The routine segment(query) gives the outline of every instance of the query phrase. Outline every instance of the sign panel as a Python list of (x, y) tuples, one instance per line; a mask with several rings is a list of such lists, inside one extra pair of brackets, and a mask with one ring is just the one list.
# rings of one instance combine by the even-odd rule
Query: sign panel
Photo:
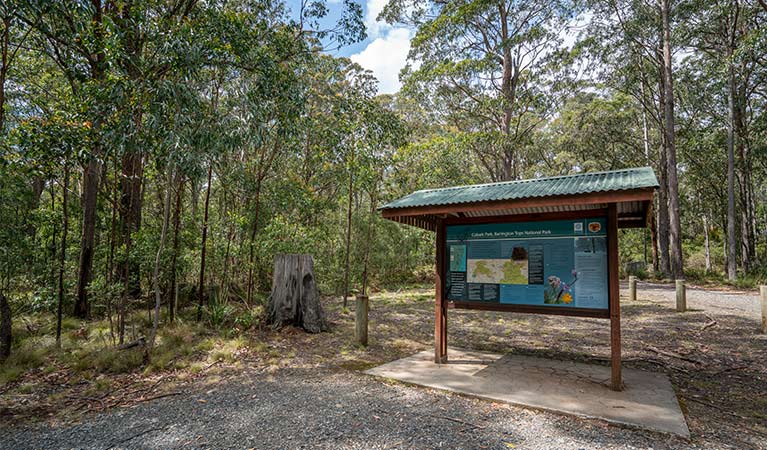
[(584, 219), (469, 225), (450, 225), (446, 227), (447, 258), (446, 291), (448, 300), (555, 307), (608, 309), (608, 269), (606, 217)]

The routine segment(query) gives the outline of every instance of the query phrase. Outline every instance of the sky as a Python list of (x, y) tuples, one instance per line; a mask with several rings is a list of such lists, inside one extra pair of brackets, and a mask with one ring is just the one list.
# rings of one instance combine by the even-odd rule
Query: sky
[[(389, 0), (355, 0), (363, 6), (364, 20), (367, 30), (367, 38), (363, 41), (342, 48), (332, 53), (336, 56), (349, 57), (352, 61), (373, 72), (379, 83), (379, 94), (386, 94), (396, 93), (402, 87), (398, 76), (401, 69), (405, 66), (410, 46), (410, 40), (415, 32), (407, 28), (393, 27), (383, 22), (377, 22), (376, 18)], [(330, 12), (324, 21), (331, 26), (343, 10), (343, 0), (329, 0), (327, 5)], [(300, 0), (287, 0), (287, 5), (292, 11), (291, 17), (296, 15), (300, 7)]]
[[(335, 56), (349, 57), (352, 61), (371, 71), (379, 82), (379, 94), (392, 94), (398, 92), (401, 87), (399, 79), (399, 72), (407, 64), (407, 56), (410, 50), (410, 41), (415, 33), (413, 29), (402, 27), (392, 26), (384, 22), (375, 21), (377, 17), (389, 0), (353, 0), (362, 6), (365, 24), (367, 29), (367, 39), (331, 52)], [(578, 31), (588, 23), (590, 15), (586, 14), (575, 19), (561, 34), (564, 45), (571, 47), (575, 43)], [(343, 11), (343, 0), (327, 0), (327, 6), (330, 14), (321, 21), (321, 26), (332, 27)], [(285, 0), (288, 7), (291, 12), (290, 16), (295, 18), (300, 10), (301, 0)]]

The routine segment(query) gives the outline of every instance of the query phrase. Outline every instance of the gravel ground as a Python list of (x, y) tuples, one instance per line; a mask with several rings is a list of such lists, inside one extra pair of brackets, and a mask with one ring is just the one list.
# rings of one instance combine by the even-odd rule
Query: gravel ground
[[(734, 314), (750, 318), (758, 318), (761, 313), (761, 305), (758, 291), (716, 290), (711, 290), (695, 287), (687, 287), (687, 307), (693, 309), (702, 309)], [(644, 295), (657, 298), (662, 301), (675, 301), (675, 285), (637, 282), (638, 295)], [(622, 294), (627, 295), (628, 283), (622, 283), (621, 287), (627, 291)]]
[[(767, 441), (753, 431), (758, 422), (746, 422), (721, 409), (713, 409), (697, 402), (683, 406), (694, 437), (690, 441), (647, 431), (629, 429), (581, 419), (525, 409), (417, 387), (388, 383), (332, 363), (315, 367), (289, 367), (276, 370), (249, 366), (236, 379), (182, 389), (182, 394), (86, 416), (81, 424), (45, 424), (17, 426), (0, 425), (0, 450), (36, 448), (248, 448), (269, 449), (306, 448), (465, 448), (469, 449), (694, 448), (767, 448)], [(765, 372), (760, 353), (764, 339), (750, 331), (758, 323), (759, 303), (755, 294), (689, 289), (688, 307), (702, 312), (669, 316), (674, 300), (673, 286), (639, 283), (640, 303), (625, 305), (626, 348), (641, 349), (642, 341), (662, 342), (665, 335), (653, 335), (667, 329), (675, 330), (672, 349), (687, 349), (683, 344), (703, 348), (695, 357), (706, 358), (706, 367), (683, 366), (668, 372), (680, 395), (695, 397), (730, 386), (742, 386), (749, 391), (732, 393), (732, 405), (720, 403), (725, 409), (745, 404), (747, 408), (759, 408), (766, 391), (756, 392), (752, 386), (763, 386)], [(492, 326), (495, 312), (478, 315), (453, 315), (456, 345), (487, 343), (507, 329), (514, 332), (492, 345), (520, 349), (537, 338), (548, 339), (538, 346), (566, 352), (570, 343), (565, 339), (578, 338), (579, 349), (595, 353), (606, 353), (604, 332), (594, 333), (597, 322), (589, 318), (578, 321), (549, 316), (511, 316), (512, 323)], [(416, 317), (420, 321), (427, 320), (431, 308), (428, 301), (370, 313), (385, 315), (398, 323), (397, 314)], [(736, 359), (754, 358), (746, 372), (718, 370), (721, 359), (737, 350)], [(706, 313), (718, 320), (720, 324), (701, 333), (699, 324), (707, 322)], [(428, 345), (429, 326), (418, 329), (418, 342)], [(744, 330), (747, 340), (729, 341), (735, 330)], [(578, 332), (592, 329), (594, 344), (584, 345), (589, 335)], [(703, 383), (693, 375), (710, 369), (714, 375), (704, 375)], [(296, 350), (311, 355), (312, 343)], [(376, 345), (397, 346), (381, 337)], [(555, 333), (564, 326), (569, 327), (569, 334)], [(742, 402), (749, 396), (757, 399), (748, 405)], [(307, 339), (326, 339), (330, 336), (307, 336)], [(706, 402), (719, 402), (715, 397), (703, 397)]]
[(690, 443), (676, 438), (648, 432), (629, 430), (600, 423), (518, 408), (431, 390), (381, 382), (371, 377), (355, 373), (294, 369), (288, 369), (271, 374), (252, 374), (240, 380), (110, 413), (94, 416), (85, 423), (54, 428), (19, 428), (8, 430), (0, 445), (4, 449), (43, 448), (245, 448), (272, 449), (301, 448), (405, 448), (498, 449), (521, 448), (537, 449), (622, 448), (691, 448)]

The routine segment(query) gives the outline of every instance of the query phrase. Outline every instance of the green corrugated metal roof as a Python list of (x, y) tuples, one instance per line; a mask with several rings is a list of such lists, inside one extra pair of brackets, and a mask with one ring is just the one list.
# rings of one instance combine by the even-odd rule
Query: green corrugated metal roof
[(413, 193), (384, 205), (379, 209), (389, 209), (456, 204), (555, 196), (651, 188), (657, 188), (659, 184), (652, 168), (643, 167), (611, 171), (584, 173), (573, 175), (464, 186), (422, 190)]

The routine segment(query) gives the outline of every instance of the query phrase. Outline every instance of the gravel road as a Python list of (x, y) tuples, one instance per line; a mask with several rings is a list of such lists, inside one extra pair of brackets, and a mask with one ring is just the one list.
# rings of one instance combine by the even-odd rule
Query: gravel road
[[(51, 425), (46, 423), (23, 426), (0, 425), (0, 449), (119, 448), (253, 448), (262, 449), (325, 448), (342, 449), (415, 448), (486, 449), (697, 448), (743, 448), (743, 442), (733, 441), (731, 435), (714, 429), (690, 441), (651, 432), (610, 426), (603, 423), (515, 407), (428, 389), (387, 382), (357, 372), (331, 368), (286, 368), (271, 372), (252, 368), (233, 380), (198, 386), (178, 395), (146, 402), (130, 408), (120, 408), (86, 417), (84, 423)], [(755, 318), (759, 309), (758, 297), (752, 293), (717, 292), (689, 289), (688, 306), (716, 313)], [(674, 287), (640, 283), (641, 298), (667, 306), (673, 305)]]
[[(687, 287), (687, 307), (693, 309), (699, 309), (712, 310), (724, 313), (728, 313), (751, 318), (758, 318), (761, 313), (761, 305), (758, 291), (712, 290), (695, 287)], [(671, 305), (675, 304), (675, 285), (638, 282), (637, 286), (638, 296), (662, 302)], [(621, 294), (627, 295), (628, 284), (624, 282), (620, 287), (627, 290)]]

